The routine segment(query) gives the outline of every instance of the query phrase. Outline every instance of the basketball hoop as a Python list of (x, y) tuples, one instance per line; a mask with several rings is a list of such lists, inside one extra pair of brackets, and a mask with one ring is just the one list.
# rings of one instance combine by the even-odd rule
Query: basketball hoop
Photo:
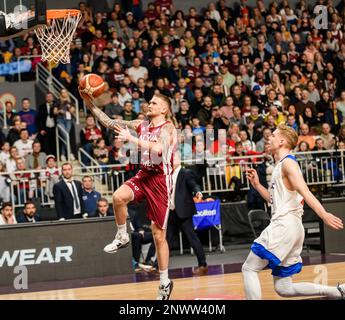
[(47, 10), (47, 24), (38, 26), (35, 31), (42, 48), (42, 61), (47, 61), (56, 63), (60, 62), (64, 64), (70, 63), (70, 48), (74, 33), (82, 16), (80, 10), (66, 9), (62, 9), (60, 10)]

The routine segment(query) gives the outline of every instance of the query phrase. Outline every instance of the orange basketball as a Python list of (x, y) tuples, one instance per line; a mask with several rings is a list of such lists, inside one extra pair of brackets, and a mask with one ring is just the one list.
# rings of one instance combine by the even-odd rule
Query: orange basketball
[(81, 79), (79, 83), (79, 90), (83, 93), (94, 98), (98, 97), (99, 96), (104, 92), (105, 88), (105, 84), (103, 78), (96, 74), (88, 74)]

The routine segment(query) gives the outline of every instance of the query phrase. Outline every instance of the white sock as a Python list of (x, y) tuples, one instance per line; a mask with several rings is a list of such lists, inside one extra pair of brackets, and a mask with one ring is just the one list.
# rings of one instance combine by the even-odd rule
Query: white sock
[(332, 298), (341, 298), (341, 294), (339, 290), (335, 287), (326, 286), (313, 283), (293, 283), (292, 278), (290, 277), (282, 278), (278, 277), (274, 277), (274, 284), (276, 292), (280, 295), (284, 297), (307, 296), (324, 296)]
[(168, 269), (161, 271), (160, 269), (159, 273), (160, 271), (160, 285), (164, 286), (168, 285), (170, 281), (168, 275)]
[(121, 235), (123, 235), (127, 233), (127, 228), (126, 224), (122, 224), (124, 225), (117, 225), (118, 230), (117, 233)]

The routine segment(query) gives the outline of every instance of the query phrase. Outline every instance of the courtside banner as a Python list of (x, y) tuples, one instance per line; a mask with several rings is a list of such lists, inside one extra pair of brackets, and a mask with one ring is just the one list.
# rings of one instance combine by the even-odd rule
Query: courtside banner
[(195, 229), (199, 230), (203, 230), (220, 225), (221, 224), (220, 211), (220, 200), (214, 200), (216, 201), (206, 202), (202, 202), (194, 204), (196, 205), (197, 214), (193, 216), (193, 222)]
[(32, 64), (30, 60), (20, 60), (22, 61), (9, 63), (0, 64), (0, 74), (1, 76), (6, 75), (12, 75), (24, 72), (28, 72), (31, 70), (32, 66)]

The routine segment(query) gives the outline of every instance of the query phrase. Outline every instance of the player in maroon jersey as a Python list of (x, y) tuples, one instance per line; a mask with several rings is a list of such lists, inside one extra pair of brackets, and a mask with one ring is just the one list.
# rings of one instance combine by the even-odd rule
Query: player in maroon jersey
[[(120, 139), (136, 144), (141, 151), (141, 168), (135, 177), (131, 178), (115, 191), (113, 198), (114, 211), (118, 230), (114, 240), (104, 248), (105, 252), (112, 253), (129, 245), (129, 235), (126, 228), (127, 210), (128, 203), (146, 198), (148, 205), (148, 217), (152, 221), (151, 226), (155, 243), (160, 274), (160, 282), (157, 299), (168, 300), (174, 284), (168, 277), (169, 249), (166, 239), (166, 232), (172, 183), (173, 161), (173, 156), (177, 141), (175, 126), (167, 119), (171, 113), (171, 104), (169, 98), (160, 94), (155, 94), (149, 104), (147, 116), (150, 121), (139, 120), (127, 121), (111, 119), (94, 104), (91, 98), (80, 93), (88, 107), (94, 115), (104, 126), (117, 132)], [(131, 134), (129, 128), (138, 132), (136, 137)]]

